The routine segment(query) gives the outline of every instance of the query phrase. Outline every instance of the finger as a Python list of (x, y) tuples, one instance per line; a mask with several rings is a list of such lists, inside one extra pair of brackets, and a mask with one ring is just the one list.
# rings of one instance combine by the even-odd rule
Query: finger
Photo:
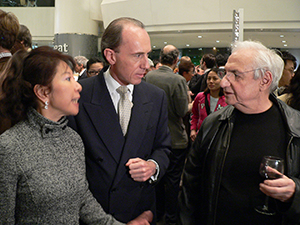
[(138, 158), (132, 158), (130, 159), (129, 159), (125, 165), (128, 166), (134, 163), (136, 163), (140, 161), (142, 159)]

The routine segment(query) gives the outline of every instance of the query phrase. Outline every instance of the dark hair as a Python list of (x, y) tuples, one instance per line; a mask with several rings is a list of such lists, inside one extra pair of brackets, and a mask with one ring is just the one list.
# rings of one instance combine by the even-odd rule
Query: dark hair
[(179, 55), (179, 51), (176, 47), (174, 50), (170, 51), (165, 51), (164, 48), (162, 48), (160, 54), (160, 62), (165, 65), (173, 65), (174, 63), (177, 59)]
[(287, 90), (287, 93), (291, 93), (292, 95), (291, 97), (287, 99), (287, 104), (293, 108), (297, 110), (300, 110), (300, 65), (295, 73), (295, 74), (292, 78), (290, 82), (290, 84)]
[(8, 62), (6, 68), (1, 75), (0, 84), (1, 82), (0, 105), (0, 116), (10, 119), (12, 126), (18, 122), (27, 118), (27, 112), (29, 107), (38, 108), (38, 99), (34, 92), (34, 86), (38, 84), (49, 87), (50, 93), (52, 89), (51, 83), (56, 73), (57, 67), (61, 61), (65, 62), (73, 70), (75, 66), (75, 63), (72, 57), (64, 54), (47, 46), (43, 46), (33, 50), (29, 53), (24, 50), (17, 51)]
[(32, 45), (32, 36), (29, 29), (24, 25), (20, 25), (20, 27), (19, 32), (17, 36), (17, 40), (22, 41), (23, 41), (23, 43), (25, 47), (30, 47), (31, 49)]
[(96, 57), (92, 57), (94, 58), (89, 59), (89, 61), (88, 61), (86, 66), (87, 70), (88, 71), (91, 65), (97, 63), (102, 63), (104, 67), (104, 63), (100, 58)]
[(138, 20), (137, 20), (133, 18), (126, 17), (122, 17), (112, 21), (105, 30), (102, 37), (101, 44), (101, 50), (103, 57), (104, 58), (106, 62), (108, 62), (104, 54), (104, 50), (107, 48), (114, 50), (115, 50), (120, 46), (122, 39), (122, 32), (125, 24), (131, 24), (139, 27), (144, 29), (144, 24)]
[(297, 59), (290, 53), (286, 51), (282, 51), (284, 52), (281, 52), (281, 54), (279, 54), (283, 60), (284, 61), (284, 65), (286, 65), (287, 61), (289, 60), (293, 62), (294, 68), (295, 70), (297, 66), (297, 62), (296, 64)]
[[(213, 67), (209, 72), (208, 74), (211, 72), (215, 72), (220, 78), (221, 79), (223, 78), (220, 76), (220, 72), (218, 68), (217, 67)], [(205, 90), (204, 89), (204, 93), (206, 96), (209, 92), (210, 94), (210, 90), (207, 86)], [(224, 88), (220, 87), (219, 96), (223, 96), (224, 94), (223, 89)]]
[(2, 10), (0, 10), (0, 45), (2, 48), (10, 50), (13, 46), (16, 40), (17, 35), (19, 31), (19, 23), (18, 19), (13, 13), (9, 12), (8, 13)]
[(187, 72), (187, 73), (192, 69), (190, 68), (194, 68), (194, 64), (190, 61), (183, 60), (182, 62), (181, 60), (178, 66), (179, 70), (179, 74), (182, 75), (183, 75), (183, 72)]
[(214, 68), (212, 67), (216, 66), (216, 59), (214, 55), (212, 54), (204, 54), (202, 58), (202, 61), (206, 63), (207, 68)]
[(225, 65), (227, 62), (229, 55), (227, 54), (218, 54), (216, 57), (216, 63), (217, 67), (224, 66), (225, 66)]

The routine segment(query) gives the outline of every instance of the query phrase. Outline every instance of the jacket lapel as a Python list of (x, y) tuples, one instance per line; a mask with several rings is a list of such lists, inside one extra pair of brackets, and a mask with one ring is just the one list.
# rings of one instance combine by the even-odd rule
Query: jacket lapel
[(117, 163), (119, 162), (122, 151), (122, 149), (125, 140), (123, 136), (121, 128), (118, 120), (118, 116), (115, 110), (114, 106), (107, 88), (102, 74), (99, 74), (97, 80), (94, 85), (91, 99), (91, 103), (83, 103), (83, 107), (89, 117), (94, 125), (97, 132), (100, 138), (109, 152)]

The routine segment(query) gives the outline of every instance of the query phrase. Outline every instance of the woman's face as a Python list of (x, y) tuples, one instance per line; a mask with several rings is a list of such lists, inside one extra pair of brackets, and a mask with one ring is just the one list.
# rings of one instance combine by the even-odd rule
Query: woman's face
[(82, 89), (81, 85), (74, 79), (72, 70), (70, 68), (65, 62), (61, 61), (57, 67), (57, 71), (53, 79), (51, 84), (52, 88), (51, 92), (47, 94), (48, 100), (48, 109), (42, 110), (42, 114), (47, 118), (54, 121), (58, 121), (62, 116), (73, 115), (77, 114), (79, 110), (79, 105), (78, 101), (80, 97), (80, 92)]
[(103, 67), (103, 64), (99, 62), (95, 62), (97, 63), (92, 64), (87, 72), (88, 72), (88, 77), (90, 77), (95, 76), (99, 74)]
[(209, 72), (209, 73), (207, 77), (207, 85), (211, 92), (212, 91), (216, 91), (220, 89), (220, 84), (221, 80), (217, 74), (216, 72), (213, 71)]

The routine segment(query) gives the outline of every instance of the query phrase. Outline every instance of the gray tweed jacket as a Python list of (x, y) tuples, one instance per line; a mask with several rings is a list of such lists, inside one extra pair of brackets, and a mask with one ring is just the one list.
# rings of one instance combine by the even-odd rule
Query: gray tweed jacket
[(47, 119), (33, 109), (29, 109), (28, 119), (19, 123), (4, 133), (0, 137), (0, 224), (79, 224), (79, 218), (87, 224), (123, 224), (116, 221), (112, 216), (105, 213), (102, 208), (89, 191), (87, 182), (84, 155), (84, 148), (81, 139), (77, 133), (67, 126), (67, 119), (63, 118), (58, 122), (54, 122)]

